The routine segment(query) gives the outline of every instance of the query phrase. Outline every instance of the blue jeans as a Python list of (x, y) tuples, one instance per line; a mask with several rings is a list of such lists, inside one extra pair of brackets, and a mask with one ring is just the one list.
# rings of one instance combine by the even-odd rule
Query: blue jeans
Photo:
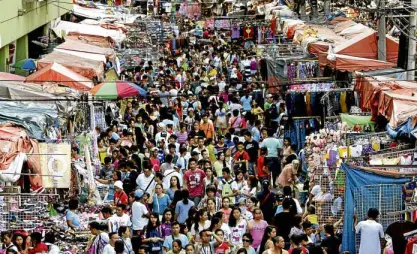
[(248, 162), (248, 171), (249, 175), (255, 175), (254, 167), (255, 163), (256, 162)]

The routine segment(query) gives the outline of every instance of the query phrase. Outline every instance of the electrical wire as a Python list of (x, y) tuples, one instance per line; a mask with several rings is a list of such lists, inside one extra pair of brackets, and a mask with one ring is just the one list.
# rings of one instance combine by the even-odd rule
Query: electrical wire
[(400, 32), (408, 38), (413, 40), (416, 41), (417, 41), (417, 38), (413, 37), (410, 37), (409, 33), (406, 31), (404, 31), (404, 29), (408, 29), (408, 27), (403, 27), (400, 25), (401, 23), (400, 24), (396, 22), (394, 18), (389, 18), (394, 24)]

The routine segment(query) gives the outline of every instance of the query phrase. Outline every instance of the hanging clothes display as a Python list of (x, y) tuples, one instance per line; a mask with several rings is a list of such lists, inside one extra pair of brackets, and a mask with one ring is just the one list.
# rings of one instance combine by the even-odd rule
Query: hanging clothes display
[(297, 62), (289, 63), (287, 67), (288, 71), (287, 79), (289, 80), (298, 79), (306, 79), (310, 78), (319, 77), (318, 76), (320, 72), (320, 68), (318, 62), (319, 61), (313, 60), (311, 61), (301, 61)]
[(316, 118), (312, 118), (310, 119), (304, 119), (288, 121), (288, 122), (285, 128), (285, 132), (284, 137), (287, 137), (291, 139), (292, 144), (298, 145), (297, 146), (297, 150), (304, 148), (306, 137), (307, 136), (319, 130), (320, 125)]
[(244, 39), (251, 40), (253, 39), (255, 34), (254, 31), (254, 27), (246, 25), (246, 26), (243, 27), (243, 35)]

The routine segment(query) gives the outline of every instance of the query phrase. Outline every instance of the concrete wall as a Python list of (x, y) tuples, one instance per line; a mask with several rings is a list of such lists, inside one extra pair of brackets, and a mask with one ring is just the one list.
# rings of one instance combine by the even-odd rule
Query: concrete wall
[[(0, 0), (0, 71), (6, 71), (5, 64), (9, 51), (7, 45), (16, 40), (16, 60), (18, 61), (28, 57), (28, 39), (27, 34), (34, 30), (67, 13), (72, 9), (72, 0), (44, 0), (40, 2), (33, 2), (25, 3), (24, 0)], [(25, 11), (23, 15), (19, 16), (18, 11), (24, 9)]]

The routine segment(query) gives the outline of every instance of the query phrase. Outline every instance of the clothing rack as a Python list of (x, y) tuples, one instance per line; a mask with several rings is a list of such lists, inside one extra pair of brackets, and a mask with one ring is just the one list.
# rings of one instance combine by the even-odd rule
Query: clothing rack
[[(413, 211), (417, 210), (417, 206), (416, 208), (410, 208), (400, 211), (392, 212), (388, 212), (384, 214), (380, 214), (383, 215), (392, 216), (404, 214), (409, 212), (413, 212)], [(408, 234), (412, 232), (415, 232), (412, 234), (417, 234), (417, 230), (414, 230), (404, 234), (405, 237), (407, 233)]]
[(409, 154), (413, 154), (413, 153), (417, 152), (417, 149), (415, 148), (413, 149), (411, 149), (399, 151), (393, 151), (385, 153), (369, 154), (374, 158), (391, 157), (397, 158), (403, 155)]
[[(311, 77), (313, 78), (301, 79), (294, 79), (291, 81), (296, 82), (310, 82), (327, 81), (332, 81), (333, 78), (329, 77)], [(335, 88), (328, 92), (332, 92), (338, 88)]]
[[(373, 137), (383, 137), (388, 136), (387, 132), (385, 131), (383, 132), (377, 132), (368, 134), (356, 133), (348, 133), (348, 135), (351, 134), (358, 134), (356, 135), (350, 135), (349, 140), (364, 139), (369, 139)], [(350, 143), (352, 143), (351, 141)]]
[[(319, 116), (305, 116), (301, 117), (291, 117), (292, 120), (299, 120), (308, 119), (312, 119), (314, 118), (319, 120), (321, 117)], [(288, 118), (290, 117), (286, 116), (288, 120)]]

